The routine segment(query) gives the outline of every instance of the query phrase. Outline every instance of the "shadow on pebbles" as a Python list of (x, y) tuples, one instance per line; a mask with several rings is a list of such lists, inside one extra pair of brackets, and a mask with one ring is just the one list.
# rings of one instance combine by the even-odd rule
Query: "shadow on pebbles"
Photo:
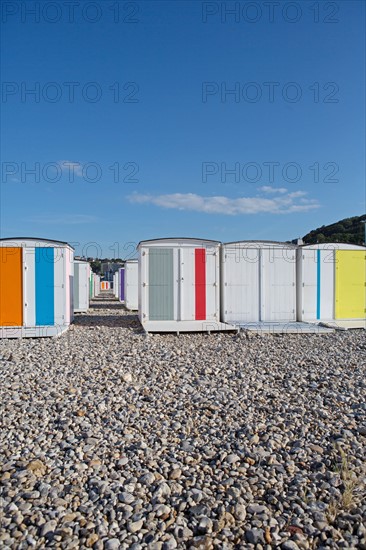
[(355, 330), (323, 335), (246, 336), (230, 334), (144, 335), (137, 318), (114, 301), (94, 301), (87, 315), (79, 314), (70, 330), (57, 339), (4, 340), (0, 342), (1, 444), (0, 547), (16, 549), (35, 548), (153, 549), (196, 548), (206, 549), (245, 548), (261, 549), (366, 548), (365, 456), (366, 452), (366, 332)]

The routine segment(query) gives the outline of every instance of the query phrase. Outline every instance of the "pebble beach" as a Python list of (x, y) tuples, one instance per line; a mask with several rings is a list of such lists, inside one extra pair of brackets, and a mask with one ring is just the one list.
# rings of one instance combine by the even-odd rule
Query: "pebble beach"
[(93, 300), (88, 314), (78, 314), (72, 327), (57, 339), (0, 340), (1, 443), (0, 484), (0, 547), (13, 549), (42, 548), (113, 550), (124, 549), (169, 550), (173, 548), (287, 550), (327, 548), (366, 549), (366, 339), (364, 330), (338, 331), (324, 335), (310, 334), (259, 335), (244, 333), (144, 334), (136, 314), (126, 311), (112, 296)]

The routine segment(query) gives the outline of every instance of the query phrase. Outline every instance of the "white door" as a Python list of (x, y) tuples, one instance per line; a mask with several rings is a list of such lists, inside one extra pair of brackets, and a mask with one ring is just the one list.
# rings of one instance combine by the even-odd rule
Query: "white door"
[(296, 320), (296, 255), (294, 249), (278, 248), (261, 249), (261, 322), (273, 321), (284, 322)]
[(298, 267), (303, 271), (301, 272), (302, 279), (300, 283), (302, 287), (298, 290), (301, 294), (301, 310), (300, 315), (302, 320), (313, 320), (317, 319), (317, 301), (318, 257), (318, 251), (314, 249), (310, 249), (308, 250), (303, 250), (302, 253), (301, 266)]
[[(68, 320), (66, 317), (66, 308), (70, 307), (69, 303), (66, 305), (67, 290), (65, 285), (66, 285), (65, 253), (69, 251), (56, 247), (54, 249), (54, 324), (58, 326), (63, 327)], [(73, 278), (69, 283), (70, 287), (68, 291), (73, 292)]]
[(89, 288), (88, 284), (89, 266), (86, 264), (79, 264), (79, 299), (80, 309), (87, 310), (89, 306)]
[(223, 284), (224, 291), (223, 308), (223, 317), (226, 322), (259, 322), (259, 251), (254, 249), (246, 248), (240, 248), (232, 249), (228, 248), (224, 250), (223, 263), (223, 275), (224, 279)]
[(191, 321), (195, 320), (195, 249), (192, 247), (178, 249), (178, 258), (179, 266), (178, 270), (179, 290), (178, 299), (179, 303), (178, 312), (178, 320), (185, 321)]
[(318, 290), (318, 296), (319, 302), (318, 306), (319, 314), (319, 318), (323, 320), (333, 320), (335, 316), (334, 313), (334, 304), (335, 286), (334, 282), (335, 272), (335, 265), (336, 257), (334, 247), (329, 248), (331, 249), (325, 249), (319, 250), (320, 260), (320, 264), (319, 268), (320, 272), (320, 287)]
[(219, 255), (217, 247), (208, 247), (205, 252), (206, 260), (206, 320), (211, 321), (219, 321), (218, 316), (219, 307), (218, 300), (218, 290), (219, 266)]
[(24, 303), (24, 326), (29, 327), (34, 327), (36, 323), (36, 315), (35, 308), (36, 304), (35, 291), (35, 249), (24, 247), (23, 250), (23, 281)]
[(125, 304), (128, 309), (133, 310), (138, 310), (138, 262), (128, 262), (125, 266)]

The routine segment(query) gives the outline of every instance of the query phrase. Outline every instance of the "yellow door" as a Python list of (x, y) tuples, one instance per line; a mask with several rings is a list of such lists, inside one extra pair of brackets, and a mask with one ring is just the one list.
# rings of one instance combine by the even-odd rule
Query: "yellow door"
[(22, 248), (0, 247), (0, 326), (9, 326), (13, 327), (22, 326), (23, 322), (23, 301), (22, 278)]
[(336, 319), (361, 319), (365, 318), (366, 308), (366, 252), (359, 250), (336, 250), (336, 275), (335, 282), (336, 286), (335, 295), (336, 300), (335, 307), (335, 315)]

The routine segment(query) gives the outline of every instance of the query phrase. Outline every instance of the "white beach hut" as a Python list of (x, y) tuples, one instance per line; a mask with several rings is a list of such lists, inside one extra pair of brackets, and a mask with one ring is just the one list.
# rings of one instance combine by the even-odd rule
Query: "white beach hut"
[(90, 284), (90, 272), (91, 270), (89, 262), (80, 260), (74, 260), (74, 312), (87, 312), (89, 308)]
[(93, 273), (93, 297), (95, 297), (99, 296), (100, 292), (101, 281), (100, 280), (100, 275)]
[(58, 241), (34, 238), (8, 238), (0, 240), (0, 337), (4, 338), (57, 336), (67, 330), (74, 317), (73, 288), (74, 264), (73, 260), (74, 250), (68, 243)]
[(298, 319), (302, 321), (328, 322), (332, 324), (347, 327), (362, 328), (366, 327), (365, 315), (366, 311), (366, 248), (358, 245), (335, 243), (323, 243), (301, 246), (297, 252), (297, 289)]
[(222, 321), (239, 325), (254, 323), (287, 323), (296, 321), (296, 246), (291, 244), (267, 241), (240, 241), (223, 244), (221, 252), (221, 301)]
[(138, 262), (139, 268), (139, 317), (145, 331), (166, 332), (224, 330), (228, 327), (224, 323), (220, 323), (220, 290), (219, 286), (220, 278), (219, 259), (220, 243), (215, 241), (186, 238), (167, 238), (140, 242), (138, 246), (139, 258)]
[(126, 308), (130, 310), (138, 310), (138, 260), (131, 259), (126, 261), (125, 265), (124, 274), (124, 300)]

